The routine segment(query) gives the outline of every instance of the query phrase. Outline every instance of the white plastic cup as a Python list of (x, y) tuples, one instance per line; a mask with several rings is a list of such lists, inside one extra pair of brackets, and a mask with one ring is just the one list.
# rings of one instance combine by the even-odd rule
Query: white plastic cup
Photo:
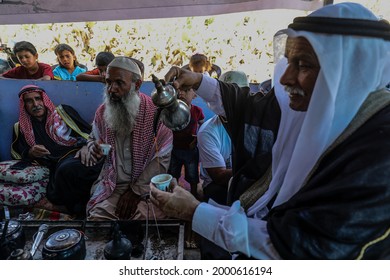
[(151, 179), (151, 183), (155, 186), (160, 190), (164, 191), (168, 191), (167, 190), (171, 181), (173, 177), (169, 174), (160, 174), (155, 176)]
[(111, 145), (109, 144), (100, 144), (100, 149), (101, 147), (102, 152), (104, 155), (108, 155), (111, 149)]

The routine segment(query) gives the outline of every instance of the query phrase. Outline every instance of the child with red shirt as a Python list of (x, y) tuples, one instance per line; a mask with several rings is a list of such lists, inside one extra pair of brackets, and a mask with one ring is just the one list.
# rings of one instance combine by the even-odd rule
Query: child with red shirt
[(76, 76), (76, 80), (79, 81), (92, 81), (105, 83), (105, 77), (106, 71), (108, 64), (116, 57), (110, 52), (99, 52), (96, 57), (95, 62), (96, 68), (92, 70), (81, 73)]
[(50, 80), (54, 78), (51, 66), (47, 64), (38, 62), (38, 54), (36, 49), (34, 45), (26, 41), (22, 41), (18, 42), (14, 45), (13, 51), (19, 61), (21, 65), (9, 70), (1, 75), (0, 74), (0, 78), (21, 79), (47, 80)]
[(198, 167), (199, 161), (199, 152), (197, 146), (197, 132), (200, 126), (204, 121), (204, 115), (202, 109), (196, 105), (192, 105), (192, 100), (197, 96), (193, 89), (187, 90), (179, 90), (179, 98), (185, 102), (190, 107), (191, 119), (187, 127), (180, 131), (173, 131), (173, 147), (170, 164), (169, 173), (179, 181), (183, 164), (185, 169), (185, 180), (191, 185), (191, 193), (196, 197), (198, 197), (197, 190), (197, 185), (199, 182), (199, 171)]

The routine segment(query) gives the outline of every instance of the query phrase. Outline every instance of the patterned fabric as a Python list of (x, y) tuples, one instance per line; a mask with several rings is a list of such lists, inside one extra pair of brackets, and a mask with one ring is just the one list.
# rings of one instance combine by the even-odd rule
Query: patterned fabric
[[(157, 108), (153, 103), (150, 97), (140, 92), (141, 101), (139, 110), (135, 122), (136, 122), (131, 136), (132, 146), (131, 144), (132, 160), (133, 162), (131, 170), (131, 183), (135, 182), (152, 159), (158, 156), (157, 152), (162, 155), (172, 143), (172, 132), (159, 121), (156, 138), (154, 137), (153, 128), (153, 120)], [(114, 132), (109, 128), (104, 120), (104, 114), (105, 106), (103, 103), (96, 111), (93, 127), (93, 134), (96, 139), (109, 144), (113, 147), (103, 166), (99, 181), (94, 185), (95, 190), (87, 206), (88, 210), (98, 203), (109, 197), (112, 193), (116, 185), (116, 161), (115, 140)]]
[(63, 213), (56, 211), (39, 208), (36, 207), (36, 205), (32, 211), (32, 212), (34, 219), (34, 220), (57, 221), (69, 221), (75, 219), (71, 215)]
[(22, 184), (12, 183), (0, 182), (0, 204), (4, 205), (13, 206), (26, 206), (33, 205), (44, 197), (46, 192), (46, 187), (50, 179), (46, 178), (37, 182)]
[(20, 184), (31, 183), (39, 181), (49, 177), (49, 169), (43, 166), (33, 165), (26, 168), (22, 170), (18, 170), (10, 169), (11, 166), (20, 161), (16, 160), (12, 160), (8, 161), (0, 162), (0, 182), (13, 183)]
[(70, 146), (74, 145), (78, 140), (70, 136), (71, 130), (61, 118), (57, 112), (54, 105), (47, 95), (45, 91), (41, 89), (34, 85), (29, 85), (23, 88), (29, 87), (31, 90), (24, 91), (20, 96), (19, 113), (19, 122), (21, 131), (25, 138), (27, 142), (31, 147), (35, 145), (35, 138), (30, 118), (30, 116), (25, 109), (25, 106), (23, 98), (24, 94), (34, 92), (39, 92), (42, 97), (44, 105), (47, 110), (46, 131), (52, 140), (58, 144), (66, 146)]

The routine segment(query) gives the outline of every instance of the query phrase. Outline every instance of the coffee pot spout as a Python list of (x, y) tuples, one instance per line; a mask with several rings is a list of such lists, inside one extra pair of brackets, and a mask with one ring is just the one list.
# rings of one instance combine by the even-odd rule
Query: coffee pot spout
[(170, 105), (175, 102), (177, 98), (177, 94), (176, 90), (171, 84), (163, 85), (161, 81), (154, 75), (152, 73), (152, 80), (155, 85), (155, 91), (154, 89), (151, 95), (152, 99), (152, 100), (156, 107), (164, 108)]
[(159, 108), (158, 112), (155, 116), (155, 121), (153, 122), (157, 125), (159, 118), (163, 123), (167, 127), (174, 131), (182, 130), (189, 124), (190, 120), (190, 110), (186, 103), (178, 99), (178, 95), (176, 89), (170, 84), (163, 85), (161, 81), (154, 75), (152, 75), (152, 80), (155, 85), (155, 89), (152, 93), (152, 100), (155, 105)]

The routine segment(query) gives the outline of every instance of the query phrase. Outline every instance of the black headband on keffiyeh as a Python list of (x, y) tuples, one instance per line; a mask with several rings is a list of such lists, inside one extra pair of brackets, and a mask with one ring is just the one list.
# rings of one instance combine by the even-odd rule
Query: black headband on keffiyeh
[(335, 34), (342, 35), (355, 35), (359, 36), (381, 38), (387, 41), (390, 41), (390, 24), (383, 21), (368, 20), (360, 19), (339, 18), (325, 17), (320, 17), (315, 16), (311, 17), (298, 17), (293, 20), (293, 23), (287, 27), (297, 31), (307, 31), (317, 33)]

